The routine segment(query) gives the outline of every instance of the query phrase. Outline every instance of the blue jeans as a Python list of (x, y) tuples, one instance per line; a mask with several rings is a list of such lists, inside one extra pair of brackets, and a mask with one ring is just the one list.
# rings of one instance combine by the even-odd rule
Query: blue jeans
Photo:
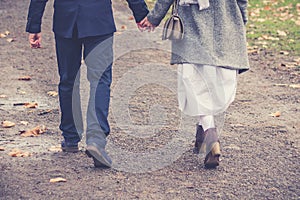
[(86, 132), (87, 136), (87, 144), (94, 143), (103, 147), (106, 145), (106, 137), (110, 131), (108, 120), (109, 105), (110, 99), (110, 87), (112, 79), (112, 73), (113, 51), (112, 47), (113, 43), (113, 34), (83, 38), (78, 39), (75, 33), (73, 38), (63, 38), (55, 34), (57, 60), (60, 79), (59, 86), (59, 97), (61, 113), (61, 119), (60, 128), (66, 143), (71, 143), (76, 144), (82, 139), (83, 127), (81, 107), (79, 84), (80, 70), (82, 55), (82, 47), (83, 49), (83, 55), (87, 68), (87, 77), (90, 84), (90, 94), (87, 113), (87, 128)]

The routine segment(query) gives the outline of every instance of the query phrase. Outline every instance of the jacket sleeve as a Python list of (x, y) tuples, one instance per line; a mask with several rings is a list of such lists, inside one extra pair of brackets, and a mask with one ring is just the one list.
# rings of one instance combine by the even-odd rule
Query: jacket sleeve
[(33, 33), (37, 33), (41, 32), (41, 28), (42, 18), (45, 8), (46, 4), (48, 0), (31, 0), (29, 7), (28, 15), (27, 20), (26, 28), (26, 32)]
[(173, 4), (174, 0), (157, 0), (154, 7), (147, 16), (150, 23), (156, 26), (158, 26), (167, 13), (171, 5)]
[(248, 13), (247, 12), (248, 0), (237, 0), (237, 3), (239, 7), (243, 18), (244, 24), (247, 24), (248, 20), (248, 15), (247, 17)]
[(137, 23), (139, 22), (146, 17), (149, 12), (149, 11), (146, 4), (144, 0), (127, 0), (128, 4), (129, 4), (129, 8), (132, 10), (135, 20)]

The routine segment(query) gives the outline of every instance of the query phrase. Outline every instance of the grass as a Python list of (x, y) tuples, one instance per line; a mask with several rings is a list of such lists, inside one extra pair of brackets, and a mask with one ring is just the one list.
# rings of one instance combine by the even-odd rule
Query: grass
[[(249, 46), (254, 48), (267, 49), (280, 52), (280, 51), (284, 51), (288, 52), (293, 55), (300, 55), (300, 4), (299, 0), (249, 0), (249, 5), (248, 9), (249, 13), (249, 21), (247, 25), (247, 35)], [(147, 3), (150, 9), (153, 8), (154, 4), (156, 0), (146, 0)]]
[(257, 46), (261, 48), (269, 49), (277, 51), (287, 51), (291, 54), (296, 55), (300, 55), (300, 4), (299, 0), (249, 0), (249, 21), (247, 27), (247, 35), (250, 46)]

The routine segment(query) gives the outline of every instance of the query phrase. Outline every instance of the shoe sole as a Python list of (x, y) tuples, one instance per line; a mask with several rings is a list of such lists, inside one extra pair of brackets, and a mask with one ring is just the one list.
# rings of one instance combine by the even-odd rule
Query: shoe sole
[[(107, 159), (105, 159), (101, 153), (96, 147), (92, 146), (88, 146), (86, 149), (86, 153), (88, 156), (93, 158), (94, 159), (94, 163), (95, 167), (106, 167), (110, 168), (111, 166), (111, 165)], [(104, 166), (100, 166), (97, 164), (95, 164), (95, 160), (102, 164)], [(98, 156), (95, 156), (96, 155)]]
[(205, 163), (205, 168), (208, 169), (213, 169), (219, 166), (219, 161), (215, 160), (211, 161), (209, 161)]
[(62, 151), (64, 152), (77, 153), (79, 151), (78, 147), (61, 147)]

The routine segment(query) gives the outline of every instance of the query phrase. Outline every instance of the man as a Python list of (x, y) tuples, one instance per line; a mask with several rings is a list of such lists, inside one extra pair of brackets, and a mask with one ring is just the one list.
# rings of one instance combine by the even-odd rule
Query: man
[[(64, 139), (61, 144), (63, 152), (77, 152), (83, 129), (80, 103), (79, 88), (79, 69), (81, 65), (82, 54), (85, 60), (87, 67), (87, 77), (90, 83), (90, 95), (87, 114), (87, 128), (86, 132), (87, 138), (87, 143), (86, 152), (88, 156), (93, 158), (95, 167), (111, 167), (112, 162), (105, 150), (106, 138), (110, 131), (108, 120), (110, 93), (110, 87), (112, 79), (112, 72), (113, 52), (112, 48), (113, 42), (113, 34), (116, 30), (112, 11), (111, 0), (54, 0), (53, 30), (55, 35), (56, 49), (58, 68), (60, 78), (59, 85), (59, 95), (61, 114), (61, 120), (60, 127)], [(45, 7), (48, 0), (31, 0), (29, 8), (26, 30), (29, 34), (29, 41), (32, 48), (39, 48), (41, 44), (41, 22)], [(127, 0), (127, 1), (137, 23), (141, 21), (148, 13), (148, 10), (144, 0)]]

